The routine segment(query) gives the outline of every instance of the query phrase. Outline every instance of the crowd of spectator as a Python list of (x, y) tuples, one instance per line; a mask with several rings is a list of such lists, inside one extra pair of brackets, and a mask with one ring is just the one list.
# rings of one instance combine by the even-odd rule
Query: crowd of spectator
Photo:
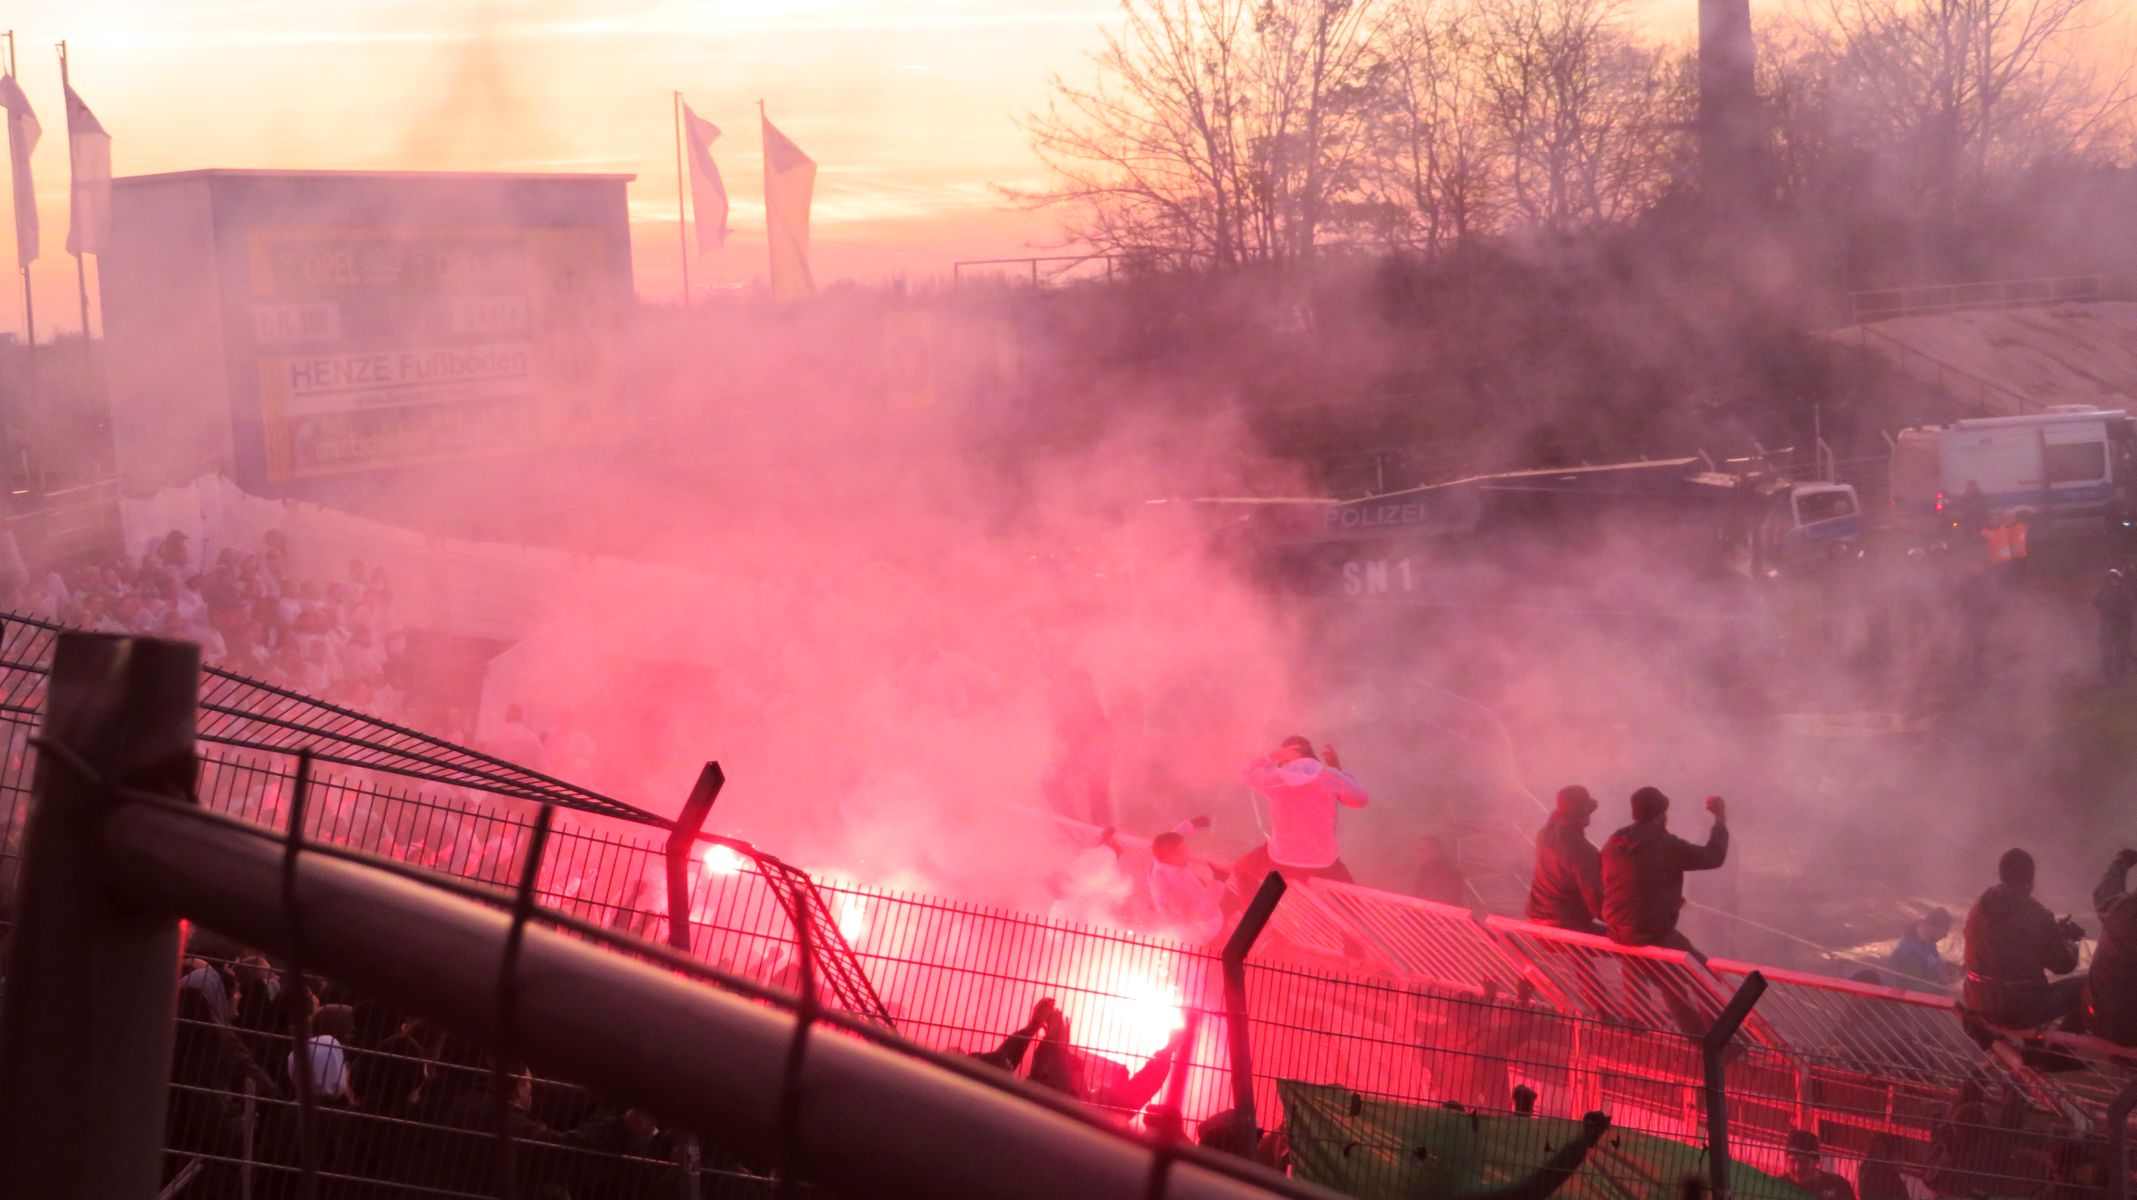
[(164, 636), (198, 642), (206, 663), (394, 720), (402, 716), (407, 706), (403, 670), (408, 645), (384, 567), (351, 561), (341, 579), (301, 578), (292, 569), (287, 540), (271, 530), (256, 550), (224, 546), (210, 555), (195, 550), (186, 534), (174, 530), (152, 542), (140, 556), (114, 555), (55, 568), (27, 579), (14, 601), (17, 608), (76, 627), (103, 632)]
[[(320, 1175), (322, 1196), (500, 1195), (494, 1140), (500, 1121), (494, 1056), (474, 1043), (323, 979), (291, 980), (258, 955), (196, 933), (179, 984), (177, 1029), (167, 1121), (166, 1181), (191, 1170), (183, 1195), (215, 1197), (295, 1195), (300, 1161), (300, 1072), (307, 1064), (314, 1107), (310, 1162)], [(536, 1078), (521, 1063), (503, 1063), (510, 1082), (501, 1118), (519, 1145), (511, 1195), (529, 1200), (621, 1200), (675, 1194), (676, 1138), (644, 1109), (603, 1102), (581, 1088)], [(307, 1053), (295, 1051), (302, 1018)]]

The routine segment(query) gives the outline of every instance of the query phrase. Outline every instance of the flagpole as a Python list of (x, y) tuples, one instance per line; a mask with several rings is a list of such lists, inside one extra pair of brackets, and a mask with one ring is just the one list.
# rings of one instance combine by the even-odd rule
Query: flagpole
[(691, 303), (688, 242), (688, 229), (685, 202), (684, 138), (682, 118), (683, 94), (676, 90), (672, 103), (675, 131), (679, 248), (682, 273), (683, 303), (686, 309)]
[[(91, 335), (90, 314), (86, 286), (85, 251), (76, 250), (78, 295), (85, 357), (88, 357), (88, 345)], [(74, 136), (71, 106), (63, 103), (64, 114), (68, 119), (68, 142), (70, 154), (70, 220), (79, 200), (79, 183), (74, 178), (73, 140)], [(63, 40), (57, 43), (63, 90), (63, 102), (71, 93), (67, 44)]]
[[(21, 276), (25, 310), (26, 344), (29, 349), (32, 375), (34, 379), (35, 348), (36, 344), (33, 299), (28, 263), (19, 263), (19, 271)], [(7, 44), (7, 75), (16, 76), (16, 40), (15, 31), (9, 30), (5, 33)], [(19, 213), (16, 217), (18, 227), (21, 220)]]
[[(0, 507), (0, 515), (12, 515), (18, 479), (13, 439), (9, 436), (8, 423), (15, 414), (15, 405), (7, 404), (0, 408)], [(28, 263), (18, 263), (22, 279), (25, 314), (27, 392), (34, 410), (40, 391), (37, 369), (33, 302)], [(16, 76), (16, 31), (6, 30), (7, 52), (7, 75)], [(19, 212), (16, 216), (18, 230), (21, 218)], [(10, 135), (14, 117), (10, 114)]]
[(771, 125), (771, 117), (765, 116), (765, 102), (759, 98), (756, 102), (756, 160), (765, 174), (765, 282), (771, 282), (771, 261), (778, 257), (778, 250), (771, 245), (771, 143), (765, 140), (765, 126)]

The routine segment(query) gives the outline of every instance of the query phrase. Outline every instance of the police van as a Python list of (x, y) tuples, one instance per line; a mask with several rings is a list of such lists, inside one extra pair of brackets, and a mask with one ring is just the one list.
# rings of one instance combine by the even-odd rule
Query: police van
[(2023, 509), (2035, 527), (2097, 525), (2132, 474), (2133, 425), (2125, 411), (2070, 404), (2023, 416), (1972, 419), (1903, 430), (1894, 441), (1890, 473), (1890, 504), (1894, 520), (1901, 525), (1941, 529), (1957, 521), (1970, 483), (1978, 487), (1986, 513)]
[(1266, 581), (1289, 593), (1425, 606), (1593, 607), (1599, 569), (1619, 565), (1609, 586), (1620, 608), (1648, 611), (1713, 607), (1684, 588), (1688, 580), (1762, 582), (1850, 555), (1865, 533), (1857, 491), (1848, 484), (1793, 481), (1770, 473), (1719, 471), (1701, 457), (1501, 473), (1351, 500), (1315, 499), (1189, 501), (1227, 542), (1249, 550)]

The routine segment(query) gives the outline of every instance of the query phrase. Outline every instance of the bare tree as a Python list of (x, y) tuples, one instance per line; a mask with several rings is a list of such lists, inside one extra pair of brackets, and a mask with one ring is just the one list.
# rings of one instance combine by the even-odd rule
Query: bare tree
[(1036, 152), (1054, 176), (1053, 187), (1015, 195), (1025, 203), (1068, 206), (1071, 236), (1109, 252), (1185, 254), (1221, 265), (1294, 259), (1309, 253), (1328, 233), (1343, 198), (1356, 187), (1371, 81), (1369, 55), (1381, 18), (1381, 0), (1125, 0), (1126, 21), (1093, 57), (1099, 79), (1086, 87), (1055, 77), (1049, 107), (1024, 122)]
[(1388, 232), (1401, 240), (1435, 249), (1494, 230), (1503, 205), (1502, 155), (1488, 118), (1487, 99), (1474, 66), (1479, 53), (1472, 14), (1449, 3), (1411, 0), (1388, 23), (1379, 69), (1381, 90), (1374, 123), (1373, 193), (1390, 209), (1404, 214), (1403, 223)]
[(2081, 43), (2102, 29), (2106, 13), (2097, 0), (1806, 0), (1795, 16), (1808, 68), (1822, 74), (1823, 137), (1880, 163), (1876, 184), (1896, 194), (1887, 197), (1932, 212), (1946, 212), (1994, 176), (2052, 159), (2093, 155), (2126, 134), (2133, 94), (2130, 59), (2109, 73), (2093, 65)]
[(1625, 27), (1620, 0), (1476, 0), (1474, 65), (1489, 120), (1503, 156), (1508, 201), (1523, 222), (1559, 233), (1585, 224), (1628, 217), (1655, 202), (1683, 162), (1689, 127), (1688, 76), (1662, 49), (1636, 40)]

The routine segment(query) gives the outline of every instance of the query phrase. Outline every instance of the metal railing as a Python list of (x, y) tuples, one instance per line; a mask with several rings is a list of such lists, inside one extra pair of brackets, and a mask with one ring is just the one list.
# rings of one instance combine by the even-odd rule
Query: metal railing
[[(167, 1077), (172, 1060), (171, 970), (180, 914), (437, 1019), (487, 1048), (490, 1111), (494, 1172), (468, 1171), (506, 1197), (533, 1194), (537, 1171), (510, 1122), (519, 1076), (507, 1057), (521, 1055), (724, 1141), (763, 1150), (787, 1180), (814, 1177), (855, 1195), (1294, 1197), (1317, 1200), (1329, 1194), (1167, 1137), (1123, 1138), (1101, 1114), (971, 1062), (931, 1053), (872, 1024), (828, 1013), (805, 966), (798, 995), (767, 989), (537, 903), (549, 809), (545, 807), (517, 889), (503, 895), (313, 841), (304, 836), (302, 772), (288, 831), (279, 833), (206, 811), (187, 797), (196, 652), (189, 645), (69, 634), (55, 660), (51, 726), (31, 826), (0, 1049), (0, 1102), (11, 1119), (0, 1135), (0, 1179), (26, 1193), (61, 1200), (154, 1193)], [(322, 1172), (320, 1127), (336, 1115), (315, 1094), (307, 1008), (297, 1004), (299, 1194), (317, 1194)], [(284, 986), (306, 986), (292, 967)]]
[(1850, 309), (1857, 323), (1909, 315), (2031, 306), (2063, 302), (2101, 300), (2106, 293), (2106, 278), (2100, 275), (2073, 276), (1930, 285), (1849, 293)]
[[(790, 994), (813, 987), (833, 1023), (859, 1022), (949, 1055), (992, 1050), (1046, 997), (1065, 1013), (1091, 1094), (1124, 1095), (1185, 1019), (1197, 1032), (1172, 1051), (1184, 1126), (1197, 1135), (1249, 1090), (1264, 1129), (1287, 1128), (1284, 1081), (1341, 1089), (1380, 1105), (1422, 1109), (1453, 1102), (1489, 1119), (1512, 1118), (1517, 1087), (1529, 1088), (1541, 1116), (1565, 1120), (1607, 1108), (1615, 1133), (1714, 1148), (1703, 1041), (1753, 968), (1616, 945), (1325, 880), (1297, 880), (1253, 958), (1238, 966), (1252, 1074), (1234, 1077), (1221, 962), (1205, 952), (1125, 931), (1088, 928), (933, 897), (811, 880), (822, 920), (802, 937), (771, 874), (737, 851), (686, 863), (687, 955), (658, 957), (663, 969)], [(1962, 1132), (1992, 1129), (1999, 1144), (2098, 1147), (2107, 1104), (2127, 1065), (2111, 1047), (2084, 1046), (2091, 1066), (2079, 1076), (2037, 1069), (2040, 1048), (2008, 1043), (1993, 1057), (1968, 1042), (1946, 1000), (1767, 971), (1773, 989), (1722, 1055), (1731, 1126), (1721, 1145), (1746, 1169), (1780, 1170), (1791, 1129), (1818, 1129), (1845, 1174), (1881, 1154), (1898, 1155), (1917, 1179), (1966, 1170), (2024, 1178), (2025, 1165), (1932, 1163)], [(501, 764), (452, 773), (463, 785), (381, 767), (300, 766), (296, 740), (207, 743), (196, 793), (201, 810), (280, 830), (295, 816), (307, 846), (428, 869), (463, 894), (497, 905), (522, 892), (547, 922), (573, 936), (647, 955), (637, 939), (664, 941), (672, 932), (662, 841), (558, 824), (542, 837)], [(50, 696), (13, 675), (41, 675), (10, 653), (0, 721), (0, 883), (26, 867), (20, 840), (39, 752), (28, 739)], [(824, 926), (836, 932), (882, 1009), (882, 1021), (830, 990), (809, 942)], [(1533, 1168), (1521, 1137), (1464, 1150), (1479, 1169)], [(1965, 1110), (1962, 1092), (1971, 1082), (2018, 1105)], [(220, 929), (272, 948), (255, 930)]]

